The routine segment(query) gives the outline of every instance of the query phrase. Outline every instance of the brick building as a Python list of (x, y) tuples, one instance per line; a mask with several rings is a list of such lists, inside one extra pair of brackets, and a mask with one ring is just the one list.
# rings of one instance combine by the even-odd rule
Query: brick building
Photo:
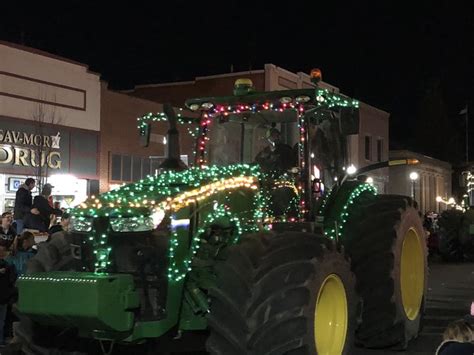
[[(102, 83), (101, 90), (101, 116), (100, 129), (101, 133), (100, 148), (100, 191), (104, 192), (118, 185), (139, 180), (149, 174), (154, 174), (165, 155), (166, 145), (166, 133), (169, 126), (164, 122), (153, 123), (150, 144), (147, 148), (139, 146), (137, 126), (137, 118), (149, 112), (162, 112), (162, 105), (152, 101), (130, 96), (122, 93), (109, 90), (106, 83)], [(181, 156), (182, 160), (186, 162), (191, 159), (194, 142), (193, 138), (189, 135), (185, 126), (180, 126)]]

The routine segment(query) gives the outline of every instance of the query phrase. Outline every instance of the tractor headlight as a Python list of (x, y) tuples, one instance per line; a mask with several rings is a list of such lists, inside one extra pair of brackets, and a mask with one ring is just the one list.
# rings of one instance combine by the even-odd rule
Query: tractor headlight
[(163, 220), (165, 216), (165, 212), (163, 209), (159, 208), (156, 208), (150, 216), (153, 224), (154, 226), (154, 228), (156, 228), (160, 225)]
[(70, 230), (73, 232), (88, 232), (92, 230), (92, 224), (93, 218), (87, 217), (80, 217), (72, 216), (70, 220)]
[(153, 210), (151, 214), (146, 216), (139, 216), (125, 217), (111, 218), (110, 223), (111, 227), (114, 232), (138, 232), (151, 231), (157, 228), (158, 226), (163, 220), (165, 216), (165, 211), (158, 208)]

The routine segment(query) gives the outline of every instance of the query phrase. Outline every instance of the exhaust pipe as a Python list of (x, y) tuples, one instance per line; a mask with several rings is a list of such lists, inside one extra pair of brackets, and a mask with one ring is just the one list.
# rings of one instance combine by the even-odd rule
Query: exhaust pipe
[(177, 118), (173, 108), (170, 104), (163, 104), (163, 112), (167, 115), (169, 124), (169, 128), (167, 132), (167, 136), (166, 157), (164, 161), (160, 164), (159, 169), (162, 170), (170, 170), (181, 171), (187, 169), (186, 165), (180, 158), (180, 147), (179, 132), (177, 128)]

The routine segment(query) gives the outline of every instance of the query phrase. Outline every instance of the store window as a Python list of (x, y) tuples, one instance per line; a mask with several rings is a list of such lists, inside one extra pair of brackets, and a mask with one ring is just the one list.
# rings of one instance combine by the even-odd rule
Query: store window
[(372, 159), (371, 152), (371, 137), (369, 136), (365, 136), (365, 159), (370, 161)]
[(383, 139), (377, 139), (377, 161), (380, 162), (382, 161), (383, 157)]

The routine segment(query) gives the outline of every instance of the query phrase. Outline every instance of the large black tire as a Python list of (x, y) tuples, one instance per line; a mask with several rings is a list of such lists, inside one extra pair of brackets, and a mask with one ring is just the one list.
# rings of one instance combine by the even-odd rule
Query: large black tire
[[(228, 248), (223, 259), (216, 264), (216, 286), (210, 290), (211, 306), (209, 317), (210, 336), (207, 342), (207, 350), (212, 354), (256, 354), (260, 355), (295, 354), (317, 354), (316, 343), (317, 336), (321, 354), (341, 353), (350, 355), (353, 342), (358, 298), (355, 293), (355, 279), (350, 270), (350, 264), (329, 239), (308, 233), (289, 232), (276, 235), (272, 234), (260, 234), (247, 237), (237, 245)], [(321, 339), (330, 343), (330, 336), (325, 336), (324, 330), (335, 330), (329, 326), (321, 326), (325, 312), (340, 316), (342, 308), (346, 317), (345, 326), (339, 326), (343, 334), (332, 345), (322, 344)], [(328, 298), (328, 296), (344, 294), (343, 304), (335, 302), (341, 297)], [(336, 287), (337, 291), (330, 293), (331, 287)]]
[(371, 196), (367, 195), (363, 196), (349, 209), (349, 214), (342, 242), (351, 260), (352, 269), (356, 276), (357, 282), (356, 289), (362, 298), (362, 308), (361, 323), (356, 332), (356, 340), (358, 344), (371, 348), (391, 347), (399, 350), (406, 349), (409, 341), (417, 336), (420, 330), (424, 309), (427, 286), (427, 249), (423, 227), (416, 205), (410, 198), (396, 195), (387, 195)]

